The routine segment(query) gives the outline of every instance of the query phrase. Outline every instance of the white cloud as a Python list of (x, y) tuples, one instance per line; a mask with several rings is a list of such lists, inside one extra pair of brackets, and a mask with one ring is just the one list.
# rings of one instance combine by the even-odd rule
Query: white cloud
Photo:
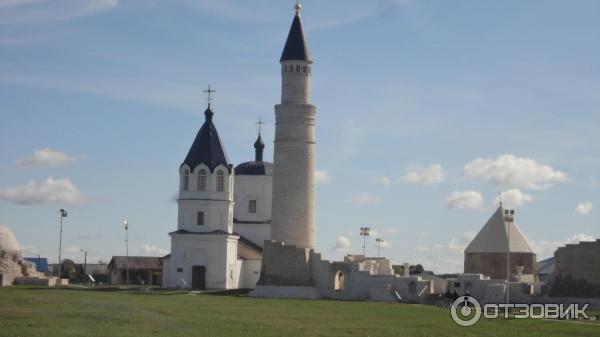
[(415, 248), (417, 251), (424, 252), (430, 251), (431, 249), (430, 247), (423, 245), (417, 245)]
[(530, 195), (524, 193), (518, 189), (510, 189), (512, 190), (505, 191), (501, 193), (501, 197), (496, 197), (496, 203), (500, 202), (500, 198), (505, 206), (509, 208), (514, 208), (522, 206), (524, 204), (533, 202), (534, 198)]
[(393, 247), (392, 246), (391, 242), (387, 240), (384, 240), (380, 245), (382, 249), (389, 248)]
[(69, 155), (61, 151), (46, 148), (46, 149), (35, 150), (33, 154), (29, 156), (16, 160), (16, 165), (21, 167), (34, 166), (32, 167), (51, 166), (61, 166), (69, 164), (75, 162), (77, 158)]
[(376, 183), (382, 185), (386, 187), (389, 187), (391, 184), (391, 180), (389, 177), (385, 176), (379, 176), (374, 179)]
[(141, 247), (141, 252), (143, 255), (152, 256), (164, 256), (168, 254), (168, 252), (166, 249), (160, 248), (160, 247), (156, 245), (146, 244)]
[(403, 181), (413, 184), (425, 185), (429, 185), (442, 182), (446, 179), (447, 174), (439, 164), (435, 164), (425, 168), (420, 168), (414, 167), (409, 169), (405, 175), (402, 178)]
[(534, 159), (517, 157), (511, 154), (500, 155), (497, 159), (481, 158), (477, 159), (464, 166), (464, 175), (468, 178), (486, 181), (498, 186), (521, 188), (539, 190), (546, 189), (552, 187), (555, 183), (567, 181), (568, 177), (566, 173), (562, 172), (551, 167), (539, 164)]
[(0, 198), (13, 203), (25, 205), (51, 203), (60, 203), (79, 204), (86, 200), (79, 190), (68, 178), (56, 179), (52, 177), (48, 177), (45, 181), (41, 182), (31, 181), (27, 184), (13, 187), (0, 188)]
[(72, 246), (64, 248), (64, 252), (71, 253), (79, 253), (81, 252), (81, 248), (77, 246)]
[(558, 248), (566, 245), (567, 244), (576, 244), (583, 241), (595, 241), (595, 238), (593, 236), (583, 233), (579, 233), (571, 236), (561, 241), (536, 240), (528, 240), (534, 251), (537, 255), (539, 259), (544, 259), (553, 256), (555, 252)]
[(109, 10), (118, 5), (119, 0), (5, 0), (0, 2), (0, 25), (37, 24), (65, 20), (90, 15)]
[(575, 244), (584, 241), (595, 241), (595, 239), (593, 236), (586, 234), (582, 233), (578, 233), (568, 238), (567, 241), (568, 244), (575, 243)]
[(316, 170), (315, 173), (315, 181), (318, 185), (319, 184), (329, 183), (331, 179), (331, 176), (329, 172), (328, 171)]
[(351, 242), (349, 238), (345, 236), (338, 236), (336, 242), (336, 244), (333, 250), (341, 252), (347, 252), (350, 250), (351, 246)]
[(593, 204), (590, 202), (584, 202), (586, 203), (581, 203), (576, 206), (575, 211), (578, 214), (584, 216), (582, 215), (586, 215), (590, 214), (593, 208)]
[(363, 192), (349, 199), (348, 198), (348, 202), (361, 206), (366, 206), (376, 204), (379, 200), (378, 198), (371, 195), (365, 192)]
[(469, 190), (465, 191), (455, 191), (446, 199), (444, 203), (445, 207), (450, 208), (473, 209), (480, 208), (483, 202), (483, 198), (480, 192)]

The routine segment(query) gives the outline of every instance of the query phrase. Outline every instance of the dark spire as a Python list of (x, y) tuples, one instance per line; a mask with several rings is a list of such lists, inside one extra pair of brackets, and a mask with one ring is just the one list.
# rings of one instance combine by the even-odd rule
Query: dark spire
[(260, 162), (264, 161), (263, 160), (263, 151), (265, 147), (265, 145), (261, 137), (261, 134), (259, 133), (258, 137), (255, 143), (254, 142), (255, 154), (255, 161)]
[(309, 48), (303, 31), (300, 15), (301, 6), (298, 2), (295, 7), (296, 11), (285, 45), (280, 61), (293, 60), (308, 61), (306, 62), (312, 63), (313, 62)]
[(229, 169), (231, 169), (228, 158), (226, 154), (217, 131), (212, 121), (214, 113), (209, 104), (204, 113), (205, 115), (205, 121), (198, 132), (194, 141), (182, 165), (187, 164), (192, 172), (198, 165), (202, 164), (206, 165), (212, 173), (217, 166), (222, 165)]

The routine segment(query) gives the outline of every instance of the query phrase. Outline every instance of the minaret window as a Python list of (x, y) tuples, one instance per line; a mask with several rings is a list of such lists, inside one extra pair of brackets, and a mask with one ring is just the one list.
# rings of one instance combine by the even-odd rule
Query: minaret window
[(248, 208), (249, 213), (256, 213), (257, 211), (257, 200), (249, 200), (249, 210)]
[(205, 191), (206, 189), (207, 174), (206, 170), (203, 169), (199, 171), (198, 176), (197, 190), (200, 191)]
[(184, 172), (184, 182), (183, 187), (184, 191), (188, 191), (189, 189), (189, 171), (187, 168)]
[(216, 190), (219, 192), (223, 192), (224, 190), (224, 175), (223, 171), (218, 171), (217, 174)]
[(300, 65), (296, 65), (296, 72), (300, 72)]
[(199, 226), (203, 226), (204, 224), (204, 212), (198, 212), (197, 215), (197, 225)]
[(307, 66), (303, 66), (303, 72), (306, 73), (307, 73)]

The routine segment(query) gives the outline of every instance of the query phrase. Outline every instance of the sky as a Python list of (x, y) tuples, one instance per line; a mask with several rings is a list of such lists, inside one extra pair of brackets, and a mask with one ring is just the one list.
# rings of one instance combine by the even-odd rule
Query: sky
[[(462, 272), (462, 251), (497, 208), (499, 193), (507, 207), (516, 209), (515, 221), (541, 259), (549, 257), (561, 245), (600, 238), (600, 1), (535, 1), (305, 0), (301, 16), (313, 57), (313, 102), (317, 107), (317, 249), (331, 259), (362, 252), (361, 226), (373, 229), (366, 243), (367, 255), (376, 255), (375, 237), (385, 240), (380, 253), (397, 262), (421, 263), (439, 272)], [(109, 260), (112, 255), (125, 255), (123, 219), (130, 221), (130, 255), (160, 256), (170, 250), (169, 232), (176, 229), (178, 170), (203, 120), (206, 86), (214, 86), (214, 120), (231, 161), (236, 164), (252, 159), (257, 119), (264, 119), (265, 158), (272, 160), (275, 104), (280, 100), (280, 70), (278, 62), (293, 16), (294, 1), (124, 0), (0, 0), (0, 223), (12, 229), (26, 255), (41, 255), (57, 261), (60, 207), (70, 212), (64, 223), (63, 256), (82, 261), (81, 249), (88, 250), (88, 261)]]

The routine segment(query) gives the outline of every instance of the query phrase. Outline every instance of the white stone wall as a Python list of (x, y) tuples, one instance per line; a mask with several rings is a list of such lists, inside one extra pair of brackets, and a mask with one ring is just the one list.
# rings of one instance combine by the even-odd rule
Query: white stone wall
[[(192, 266), (204, 266), (206, 269), (206, 289), (232, 289), (236, 288), (239, 281), (238, 263), (237, 256), (237, 243), (238, 237), (233, 235), (173, 234), (171, 240), (171, 256), (163, 262), (163, 286), (168, 288), (185, 287), (181, 280), (182, 277), (190, 288), (192, 285)], [(177, 271), (180, 267), (182, 272)]]
[(264, 241), (270, 241), (271, 237), (271, 223), (259, 223), (255, 224), (247, 223), (234, 223), (234, 232), (244, 237), (260, 247), (264, 247)]
[[(226, 167), (220, 165), (212, 172), (203, 164), (197, 167), (194, 171), (190, 172), (189, 179), (188, 190), (184, 190), (185, 170), (188, 169), (187, 165), (183, 165), (180, 170), (180, 190), (178, 202), (178, 229), (181, 229), (193, 232), (208, 232), (216, 230), (220, 230), (231, 233), (233, 230), (233, 211), (234, 207), (233, 196), (234, 183), (233, 172), (229, 174)], [(198, 173), (203, 169), (207, 172), (206, 187), (204, 191), (198, 191)], [(223, 192), (216, 191), (217, 183), (217, 171), (223, 172), (224, 176), (224, 187)], [(204, 226), (198, 226), (197, 217), (198, 212), (204, 212)]]
[[(262, 222), (271, 220), (272, 202), (272, 192), (273, 176), (245, 175), (237, 175), (235, 178), (235, 188), (234, 193), (235, 199), (234, 218), (241, 221), (249, 221)], [(249, 213), (249, 200), (257, 200), (257, 205), (256, 213)]]

